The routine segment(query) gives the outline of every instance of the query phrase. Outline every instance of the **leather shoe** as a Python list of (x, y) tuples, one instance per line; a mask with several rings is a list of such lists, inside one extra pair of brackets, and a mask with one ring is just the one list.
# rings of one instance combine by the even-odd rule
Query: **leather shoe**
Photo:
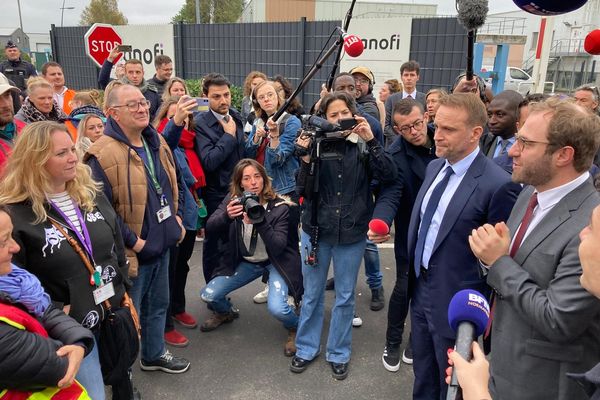
[(314, 359), (312, 360), (306, 360), (301, 358), (297, 356), (294, 356), (291, 361), (290, 370), (295, 373), (301, 373), (305, 371), (308, 366)]
[(348, 375), (348, 369), (349, 363), (340, 363), (330, 362), (330, 363), (332, 370), (332, 376), (337, 380), (344, 380)]

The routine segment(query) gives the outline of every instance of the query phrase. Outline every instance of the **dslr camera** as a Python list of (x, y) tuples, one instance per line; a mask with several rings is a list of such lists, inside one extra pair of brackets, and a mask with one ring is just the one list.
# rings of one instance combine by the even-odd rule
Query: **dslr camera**
[(254, 223), (258, 223), (263, 221), (265, 213), (265, 208), (260, 204), (260, 200), (259, 196), (251, 192), (245, 191), (242, 196), (237, 199), (238, 204), (242, 205), (249, 219)]

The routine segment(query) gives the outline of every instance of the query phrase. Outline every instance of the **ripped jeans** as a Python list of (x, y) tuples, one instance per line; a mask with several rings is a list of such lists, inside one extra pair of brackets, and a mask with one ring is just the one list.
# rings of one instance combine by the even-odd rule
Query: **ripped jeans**
[(268, 282), (269, 290), (267, 304), (269, 312), (276, 318), (281, 321), (286, 329), (296, 329), (298, 322), (298, 317), (293, 308), (288, 303), (288, 288), (286, 282), (274, 266), (270, 264), (265, 267), (249, 262), (243, 261), (238, 266), (232, 276), (219, 276), (214, 278), (202, 289), (200, 294), (202, 300), (212, 305), (212, 309), (217, 313), (222, 314), (226, 314), (231, 310), (232, 306), (231, 302), (226, 297), (229, 293), (239, 288), (244, 286), (262, 276), (265, 268), (269, 271), (269, 278)]

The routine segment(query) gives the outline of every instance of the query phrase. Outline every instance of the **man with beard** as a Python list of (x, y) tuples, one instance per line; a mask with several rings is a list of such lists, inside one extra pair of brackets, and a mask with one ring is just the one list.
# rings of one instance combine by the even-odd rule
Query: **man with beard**
[(352, 69), (349, 72), (355, 80), (356, 94), (356, 103), (360, 105), (363, 112), (372, 116), (376, 119), (380, 121), (380, 112), (375, 98), (372, 93), (374, 83), (374, 75), (368, 68), (360, 66)]
[(61, 65), (53, 61), (51, 61), (44, 64), (41, 71), (43, 76), (53, 87), (54, 93), (53, 97), (60, 107), (66, 114), (70, 114), (72, 110), (71, 106), (69, 104), (75, 95), (76, 91), (65, 86), (65, 79)]
[(512, 159), (508, 156), (508, 152), (515, 142), (515, 135), (518, 129), (518, 108), (523, 98), (517, 91), (507, 90), (502, 92), (492, 99), (488, 107), (488, 125), (489, 133), (483, 136), (480, 142), (480, 147), (486, 156), (493, 159), (499, 165), (510, 173), (512, 172)]
[(13, 99), (12, 94), (14, 93), (18, 95), (20, 91), (19, 89), (11, 85), (6, 77), (0, 73), (0, 171), (1, 171), (9, 155), (15, 139), (17, 135), (25, 125), (25, 123), (19, 120), (14, 119)]
[(495, 291), (490, 320), (484, 338), (491, 331), (491, 372), (490, 387), (492, 398), (513, 399), (547, 399), (572, 400), (588, 398), (583, 388), (566, 377), (566, 372), (578, 373), (587, 371), (600, 361), (600, 302), (580, 285), (582, 270), (578, 255), (579, 233), (588, 223), (592, 211), (600, 202), (588, 171), (600, 143), (600, 119), (569, 102), (552, 99), (531, 105), (530, 114), (508, 153), (513, 159), (513, 181), (528, 185), (521, 193), (507, 223), (486, 224), (472, 231), (469, 241), (473, 253), (487, 269), (487, 282)]

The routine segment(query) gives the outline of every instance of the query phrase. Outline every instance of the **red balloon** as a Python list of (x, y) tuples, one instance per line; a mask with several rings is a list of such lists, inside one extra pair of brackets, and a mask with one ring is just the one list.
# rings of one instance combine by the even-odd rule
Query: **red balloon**
[(586, 37), (584, 43), (584, 48), (587, 53), (594, 55), (600, 55), (600, 29), (597, 29), (590, 32)]
[(549, 16), (567, 13), (575, 10), (583, 6), (588, 0), (513, 0), (516, 5), (523, 10), (530, 13), (543, 16)]

